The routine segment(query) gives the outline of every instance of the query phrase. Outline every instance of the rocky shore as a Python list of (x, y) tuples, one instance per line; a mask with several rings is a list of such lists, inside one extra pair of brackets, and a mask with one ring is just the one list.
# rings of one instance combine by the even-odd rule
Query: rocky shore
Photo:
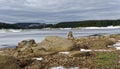
[[(49, 36), (45, 38), (42, 42), (38, 43), (34, 42), (36, 41), (32, 39), (26, 40), (24, 40), (18, 43), (18, 46), (15, 48), (9, 48), (1, 49), (0, 54), (0, 69), (55, 69), (56, 66), (56, 68), (57, 69), (95, 69), (119, 69), (120, 67), (119, 58), (120, 60), (120, 53), (119, 48), (115, 48), (120, 46), (115, 43), (119, 43), (120, 42), (120, 35), (107, 35), (91, 36), (78, 38), (74, 38), (74, 37), (71, 31), (70, 31), (67, 38), (65, 38), (57, 36)], [(61, 68), (57, 68), (59, 66), (61, 66)]]

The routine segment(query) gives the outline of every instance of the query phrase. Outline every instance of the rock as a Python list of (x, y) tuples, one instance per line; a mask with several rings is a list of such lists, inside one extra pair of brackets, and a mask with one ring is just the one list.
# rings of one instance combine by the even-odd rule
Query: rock
[(65, 51), (69, 51), (73, 49), (74, 47), (75, 46), (73, 41), (60, 37), (56, 36), (50, 36), (46, 37), (41, 43), (36, 44), (34, 40), (24, 40), (20, 42), (19, 43), (17, 48), (16, 49), (16, 53), (15, 51), (14, 56), (18, 58), (32, 56), (43, 56), (47, 55), (56, 54), (58, 52)]
[(18, 44), (17, 48), (30, 47), (37, 45), (36, 44), (35, 40), (31, 39), (27, 40), (24, 40), (18, 43)]
[(3, 51), (4, 54), (7, 55), (13, 55), (16, 51), (16, 49), (14, 48), (5, 48)]
[(20, 67), (17, 63), (17, 61), (14, 57), (8, 56), (6, 56), (0, 55), (0, 69), (20, 69)]
[(34, 49), (34, 52), (28, 56), (32, 57), (36, 57), (43, 56), (56, 54), (56, 52), (49, 52), (51, 51), (47, 52), (45, 49), (41, 48), (43, 49)]
[(68, 34), (68, 38), (69, 40), (73, 40), (74, 38), (72, 31), (71, 30)]
[(22, 48), (17, 48), (17, 50), (14, 50), (16, 51), (12, 54), (10, 54), (17, 58), (26, 57), (28, 57), (32, 52), (33, 54), (33, 51), (31, 47), (24, 47)]
[(24, 57), (26, 54), (26, 56), (32, 53), (33, 53), (32, 47), (35, 47), (36, 45), (36, 44), (35, 40), (31, 39), (27, 40), (24, 40), (18, 43), (18, 46), (17, 46), (15, 51), (13, 55), (13, 56), (18, 57)]
[(22, 68), (23, 68), (30, 65), (31, 64), (35, 61), (34, 59), (27, 57), (29, 58), (22, 58), (17, 60), (18, 65)]
[(87, 57), (85, 56), (91, 56), (91, 53), (89, 52), (84, 52), (76, 51), (72, 51), (74, 52), (70, 52), (69, 56), (72, 57), (85, 57), (83, 56)]
[(109, 38), (108, 40), (112, 42), (112, 43), (116, 43), (118, 41), (114, 38)]
[(43, 49), (48, 52), (58, 52), (65, 51), (69, 51), (73, 49), (75, 45), (73, 41), (69, 40), (66, 39), (61, 37), (55, 36), (50, 36), (46, 37), (40, 44), (39, 42), (37, 46), (32, 49), (34, 50), (38, 50)]
[(33, 54), (33, 52), (32, 48), (27, 48), (23, 49), (24, 48), (20, 49), (13, 54), (13, 56), (18, 58), (19, 57), (26, 57), (30, 55), (32, 52)]
[(25, 67), (24, 69), (49, 69), (44, 67), (46, 67), (46, 66), (44, 62), (34, 61), (36, 62), (34, 62), (31, 64)]

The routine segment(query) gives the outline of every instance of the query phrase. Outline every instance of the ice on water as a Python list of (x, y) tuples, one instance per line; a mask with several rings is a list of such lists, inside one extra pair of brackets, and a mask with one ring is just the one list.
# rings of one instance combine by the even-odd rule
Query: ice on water
[(112, 28), (114, 27), (109, 28), (111, 27), (106, 27), (107, 29), (100, 28), (98, 29), (94, 28), (94, 31), (92, 28), (92, 31), (89, 27), (86, 29), (80, 29), (82, 28), (74, 29), (46, 29), (38, 30), (40, 29), (30, 30), (25, 30), (19, 29), (21, 30), (7, 29), (0, 29), (0, 48), (11, 47), (17, 46), (17, 43), (23, 40), (30, 39), (35, 39), (36, 42), (40, 42), (41, 41), (47, 36), (56, 36), (67, 37), (67, 33), (70, 31), (73, 31), (74, 36), (77, 37), (90, 36), (88, 35), (101, 34), (120, 34), (120, 33), (119, 33), (120, 29), (119, 27), (116, 27)]

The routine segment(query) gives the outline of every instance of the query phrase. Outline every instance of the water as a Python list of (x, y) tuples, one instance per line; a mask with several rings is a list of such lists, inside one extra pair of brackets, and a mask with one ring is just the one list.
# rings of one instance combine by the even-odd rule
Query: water
[(30, 39), (34, 39), (37, 41), (35, 42), (40, 42), (47, 36), (56, 36), (67, 37), (67, 34), (70, 30), (73, 31), (74, 36), (76, 37), (80, 37), (92, 35), (99, 34), (120, 34), (120, 28), (98, 28), (100, 29), (96, 28), (89, 28), (75, 29), (70, 29), (66, 28), (68, 29), (53, 29), (45, 30), (47, 29), (37, 30), (39, 29), (33, 30), (3, 30), (5, 29), (0, 30), (0, 48), (12, 47), (17, 46), (18, 42), (22, 41), (23, 40)]

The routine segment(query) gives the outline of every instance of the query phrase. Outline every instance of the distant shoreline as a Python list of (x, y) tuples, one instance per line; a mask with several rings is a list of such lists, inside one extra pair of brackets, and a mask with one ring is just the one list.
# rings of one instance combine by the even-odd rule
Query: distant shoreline
[(120, 20), (87, 20), (85, 21), (75, 21), (65, 22), (61, 22), (54, 24), (50, 23), (52, 24), (40, 23), (28, 22), (14, 23), (12, 24), (8, 23), (0, 22), (0, 28), (3, 29), (1, 28), (10, 29), (36, 29), (51, 28), (70, 28), (85, 27), (100, 27), (115, 26), (120, 26)]

